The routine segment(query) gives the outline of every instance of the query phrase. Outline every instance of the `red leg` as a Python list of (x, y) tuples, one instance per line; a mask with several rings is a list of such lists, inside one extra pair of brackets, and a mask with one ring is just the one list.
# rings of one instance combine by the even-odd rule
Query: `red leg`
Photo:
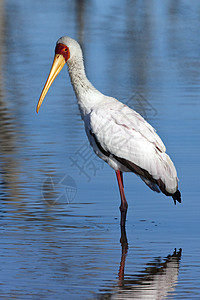
[(118, 182), (119, 189), (121, 198), (121, 203), (120, 207), (121, 215), (121, 226), (123, 227), (125, 226), (127, 210), (128, 206), (125, 196), (124, 192), (123, 177), (122, 172), (118, 170), (117, 169), (116, 174)]

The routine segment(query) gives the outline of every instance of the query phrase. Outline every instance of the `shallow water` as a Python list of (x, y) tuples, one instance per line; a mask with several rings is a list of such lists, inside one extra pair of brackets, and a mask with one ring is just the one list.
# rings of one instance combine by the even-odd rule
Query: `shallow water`
[[(199, 216), (200, 210), (198, 173), (200, 165), (199, 151), (200, 143), (199, 138), (200, 120), (199, 116), (200, 80), (199, 56), (200, 40), (199, 35), (200, 21), (199, 17), (200, 3), (183, 1), (145, 1), (63, 1), (22, 1), (0, 1), (0, 190), (1, 202), (0, 299), (200, 299), (200, 261)], [(46, 79), (52, 62), (56, 40), (63, 35), (68, 35), (77, 39), (82, 45), (88, 77), (99, 90), (122, 101), (138, 111), (156, 128), (177, 168), (182, 196), (182, 204), (173, 205), (173, 199), (150, 191), (134, 174), (125, 174), (125, 192), (129, 204), (126, 232), (120, 232), (119, 208), (120, 200), (114, 171), (96, 157), (89, 146), (66, 68), (61, 72), (48, 93), (37, 116), (35, 112), (37, 101)]]

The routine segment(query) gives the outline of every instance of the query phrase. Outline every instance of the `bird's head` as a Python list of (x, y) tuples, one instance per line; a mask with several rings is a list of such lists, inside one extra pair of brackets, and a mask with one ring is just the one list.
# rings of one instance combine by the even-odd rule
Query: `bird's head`
[(66, 36), (64, 36), (59, 39), (56, 44), (54, 60), (48, 77), (44, 87), (41, 94), (38, 102), (36, 110), (38, 114), (41, 105), (50, 87), (54, 80), (60, 72), (65, 64), (65, 63), (69, 63), (69, 62), (74, 59), (72, 58), (78, 56), (82, 56), (82, 52), (78, 42), (71, 38)]

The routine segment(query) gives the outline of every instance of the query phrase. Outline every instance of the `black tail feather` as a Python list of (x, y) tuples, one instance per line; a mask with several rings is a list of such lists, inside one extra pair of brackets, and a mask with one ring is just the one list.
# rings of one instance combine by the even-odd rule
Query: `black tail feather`
[(172, 196), (172, 197), (174, 201), (175, 206), (176, 204), (176, 199), (180, 204), (181, 202), (181, 194), (179, 190), (177, 190)]

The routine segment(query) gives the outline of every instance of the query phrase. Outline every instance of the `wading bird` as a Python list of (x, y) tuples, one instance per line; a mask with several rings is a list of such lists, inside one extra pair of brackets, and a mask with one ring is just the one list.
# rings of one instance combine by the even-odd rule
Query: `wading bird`
[(172, 196), (174, 203), (181, 202), (181, 195), (178, 189), (178, 182), (177, 173), (173, 163), (170, 158), (165, 152), (166, 148), (152, 126), (144, 120), (142, 116), (124, 104), (114, 98), (106, 96), (97, 90), (86, 77), (83, 60), (83, 56), (81, 48), (77, 41), (66, 36), (59, 38), (56, 45), (54, 61), (45, 85), (42, 92), (37, 105), (37, 113), (52, 83), (63, 67), (67, 62), (71, 82), (76, 95), (82, 118), (84, 122), (86, 133), (95, 153), (115, 170), (118, 182), (121, 199), (120, 212), (121, 210), (121, 226), (125, 227), (127, 209), (128, 205), (125, 197), (123, 179), (123, 172), (132, 172), (136, 174), (154, 191), (163, 193), (168, 196)]

